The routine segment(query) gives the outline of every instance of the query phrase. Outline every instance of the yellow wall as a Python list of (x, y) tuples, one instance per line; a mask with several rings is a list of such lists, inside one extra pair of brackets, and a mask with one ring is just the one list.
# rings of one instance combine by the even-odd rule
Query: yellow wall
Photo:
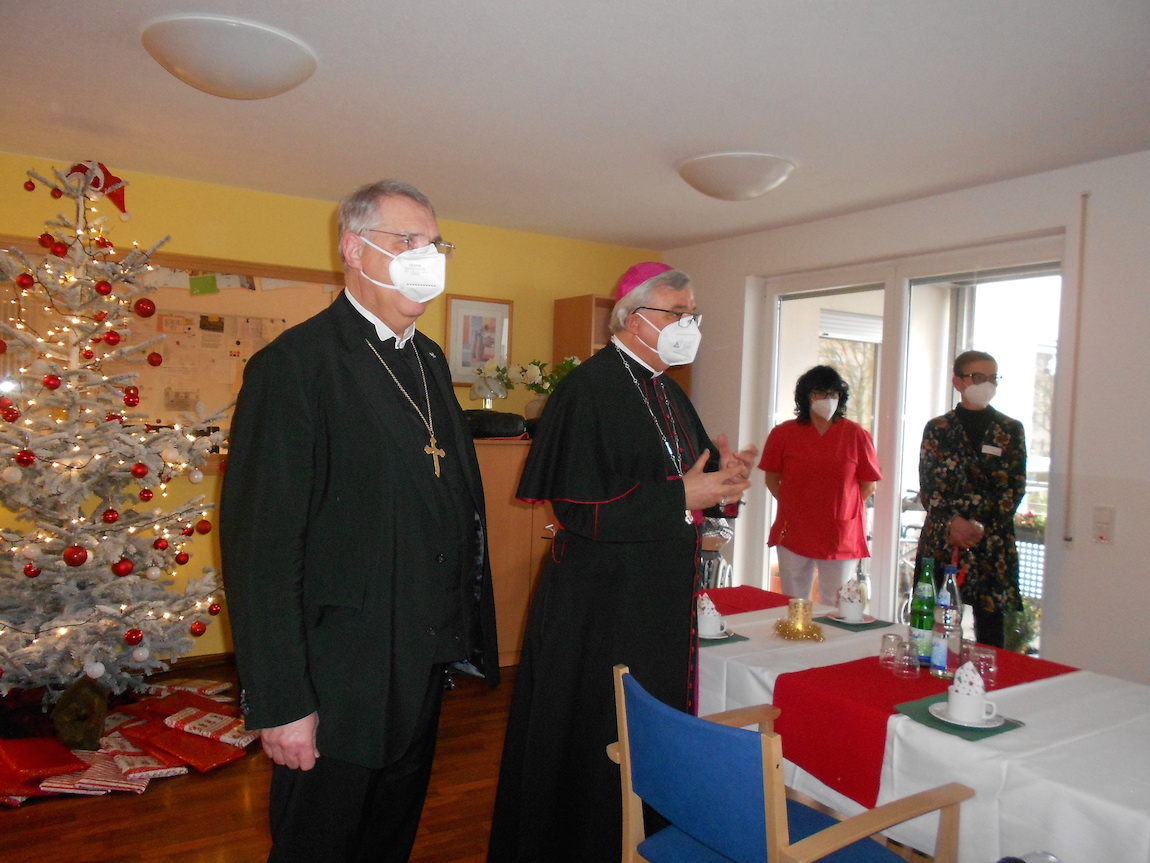
[[(165, 236), (172, 237), (162, 252), (253, 263), (331, 271), (341, 269), (335, 247), (334, 215), (337, 203), (273, 194), (126, 171), (113, 164), (107, 168), (129, 183), (124, 196), (131, 220), (119, 223), (115, 209), (105, 201), (98, 207), (107, 220), (107, 233), (121, 250), (137, 241), (144, 249)], [(660, 260), (659, 254), (651, 250), (594, 243), (440, 219), (441, 233), (459, 248), (448, 266), (447, 293), (513, 301), (511, 359), (522, 365), (533, 359), (551, 360), (552, 304), (556, 298), (593, 293), (607, 294), (627, 266), (642, 260)], [(63, 208), (42, 187), (30, 193), (22, 189), (28, 169), (50, 177), (54, 166), (66, 171), (71, 163), (0, 152), (0, 235), (37, 237)], [(331, 297), (317, 288), (309, 293), (226, 291), (205, 297), (178, 297), (179, 310), (275, 316), (300, 321), (324, 306)], [(204, 565), (219, 565), (214, 533), (197, 540), (188, 574), (198, 574)], [(445, 330), (445, 302), (435, 300), (420, 322), (420, 330), (442, 343)], [(209, 477), (197, 487), (179, 479), (171, 486), (172, 499), (182, 501), (200, 493), (218, 499), (218, 479)], [(225, 626), (211, 626), (194, 653), (211, 654), (231, 649)], [(520, 388), (497, 408), (519, 413), (533, 394)], [(479, 406), (469, 401), (465, 388), (456, 391), (465, 407)], [(162, 311), (171, 289), (156, 295)]]

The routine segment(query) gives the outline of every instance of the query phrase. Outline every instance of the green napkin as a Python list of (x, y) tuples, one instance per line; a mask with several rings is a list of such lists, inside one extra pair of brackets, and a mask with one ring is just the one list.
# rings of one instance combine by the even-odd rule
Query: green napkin
[(749, 638), (736, 633), (732, 633), (727, 637), (720, 639), (710, 639), (698, 638), (698, 644), (700, 648), (705, 647), (732, 643), (749, 640)]
[(827, 615), (815, 617), (813, 621), (823, 624), (852, 631), (861, 631), (887, 627), (892, 625), (890, 621), (872, 620), (868, 622), (851, 623), (841, 620), (833, 619)]
[(929, 712), (930, 704), (946, 701), (948, 695), (944, 692), (916, 700), (898, 704), (895, 709), (900, 713), (908, 716), (917, 722), (971, 741), (979, 740), (1021, 727), (1025, 723), (1007, 718), (1004, 723), (998, 727), (986, 729), (960, 726), (945, 722), (937, 718)]

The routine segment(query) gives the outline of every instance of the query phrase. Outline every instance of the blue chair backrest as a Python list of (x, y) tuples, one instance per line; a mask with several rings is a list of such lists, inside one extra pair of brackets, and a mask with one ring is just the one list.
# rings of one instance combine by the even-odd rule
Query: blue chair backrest
[(757, 732), (717, 725), (671, 708), (648, 694), (630, 673), (623, 676), (633, 788), (636, 794), (683, 832), (725, 856), (742, 863), (760, 863), (767, 859), (761, 737)]

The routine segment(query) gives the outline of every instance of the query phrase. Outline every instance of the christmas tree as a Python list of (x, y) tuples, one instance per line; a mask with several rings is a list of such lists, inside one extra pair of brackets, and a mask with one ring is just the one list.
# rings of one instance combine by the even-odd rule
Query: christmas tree
[(33, 171), (23, 186), (30, 192), (46, 188), (52, 199), (73, 203), (73, 212), (48, 221), (38, 240), (44, 256), (39, 261), (17, 249), (0, 250), (0, 290), (11, 295), (7, 310), (0, 309), (0, 502), (9, 512), (0, 531), (0, 692), (44, 687), (48, 703), (86, 675), (111, 692), (144, 689), (147, 675), (169, 668), (171, 661), (188, 652), (220, 608), (221, 594), (212, 568), (176, 592), (173, 576), (190, 558), (188, 543), (212, 528), (202, 496), (169, 511), (155, 507), (166, 484), (179, 474), (199, 483), (208, 454), (220, 444), (220, 414), (183, 417), (175, 424), (158, 426), (129, 411), (139, 403), (138, 371), (162, 364), (158, 336), (132, 344), (132, 320), (153, 316), (157, 310), (144, 279), (151, 255), (168, 240), (118, 256), (94, 204), (108, 201), (124, 212), (124, 183), (97, 162), (85, 162), (49, 179)]

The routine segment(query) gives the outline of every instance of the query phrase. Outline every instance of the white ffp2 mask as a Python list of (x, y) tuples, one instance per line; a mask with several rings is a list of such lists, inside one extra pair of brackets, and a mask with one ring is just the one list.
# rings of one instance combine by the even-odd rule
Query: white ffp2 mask
[(988, 381), (980, 384), (973, 384), (967, 387), (963, 392), (963, 396), (968, 403), (975, 409), (985, 409), (994, 397), (997, 389), (996, 385)]
[[(669, 366), (684, 365), (694, 361), (701, 339), (701, 333), (697, 322), (693, 321), (687, 326), (682, 326), (677, 323), (669, 324), (660, 331), (656, 346), (652, 348), (663, 362)], [(653, 326), (655, 325), (641, 313), (636, 313), (645, 321)]]
[(811, 399), (811, 411), (828, 422), (833, 417), (840, 401), (836, 398), (825, 398), (823, 399)]
[(361, 273), (369, 282), (380, 287), (396, 290), (408, 299), (418, 303), (427, 303), (445, 290), (446, 256), (438, 251), (433, 243), (418, 249), (409, 249), (396, 256), (361, 236), (366, 244), (392, 258), (388, 268), (393, 284), (387, 284), (374, 279), (361, 269)]

